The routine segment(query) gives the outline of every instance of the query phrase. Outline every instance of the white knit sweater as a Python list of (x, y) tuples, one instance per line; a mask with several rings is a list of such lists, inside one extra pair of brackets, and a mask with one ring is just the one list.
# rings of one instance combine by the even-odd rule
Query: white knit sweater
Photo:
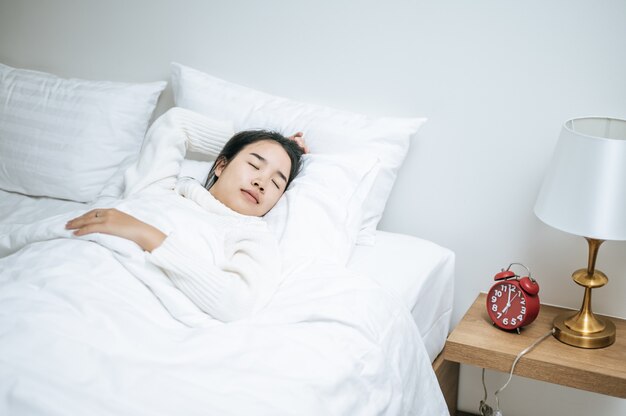
[[(145, 254), (147, 260), (163, 270), (179, 290), (204, 312), (221, 321), (230, 321), (247, 317), (266, 305), (276, 290), (281, 280), (281, 262), (276, 238), (261, 218), (242, 215), (230, 209), (217, 200), (200, 184), (193, 179), (177, 179), (186, 149), (216, 156), (232, 133), (232, 127), (222, 122), (208, 119), (196, 113), (179, 108), (173, 108), (158, 119), (149, 130), (137, 166), (126, 173), (125, 196), (171, 194), (173, 189), (187, 201), (181, 201), (181, 206), (185, 206), (184, 221), (178, 221), (172, 230), (160, 230), (169, 235), (162, 244), (150, 253)], [(193, 207), (188, 207), (189, 201), (193, 201)]]

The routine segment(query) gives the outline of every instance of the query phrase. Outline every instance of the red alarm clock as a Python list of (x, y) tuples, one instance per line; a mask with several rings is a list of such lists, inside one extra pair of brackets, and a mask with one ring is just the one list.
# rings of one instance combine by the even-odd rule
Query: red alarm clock
[[(493, 277), (496, 282), (487, 293), (486, 304), (489, 316), (495, 325), (500, 328), (506, 330), (517, 330), (519, 334), (519, 328), (528, 325), (533, 322), (539, 313), (540, 305), (538, 294), (539, 290), (539, 286), (535, 279), (531, 278), (530, 271), (527, 267), (519, 263), (513, 263), (505, 270), (503, 269)], [(515, 274), (510, 268), (515, 265), (523, 267), (529, 273), (525, 276), (520, 278), (520, 276)]]

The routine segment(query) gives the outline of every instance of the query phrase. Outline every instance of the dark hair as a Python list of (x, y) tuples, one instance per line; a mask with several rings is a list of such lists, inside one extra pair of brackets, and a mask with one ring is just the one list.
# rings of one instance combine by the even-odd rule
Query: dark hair
[(217, 157), (214, 164), (209, 173), (205, 185), (205, 189), (210, 189), (213, 184), (219, 179), (215, 174), (215, 170), (219, 162), (223, 160), (227, 164), (246, 146), (253, 143), (264, 140), (273, 141), (281, 145), (289, 157), (291, 162), (291, 168), (285, 190), (300, 171), (301, 167), (301, 157), (305, 151), (293, 140), (287, 138), (278, 132), (265, 130), (249, 130), (242, 131), (234, 135), (224, 146), (220, 153)]

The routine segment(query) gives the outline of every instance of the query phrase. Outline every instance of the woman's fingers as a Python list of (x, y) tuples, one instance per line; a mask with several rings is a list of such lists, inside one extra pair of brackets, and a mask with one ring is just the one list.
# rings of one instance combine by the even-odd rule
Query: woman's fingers
[(295, 140), (298, 145), (302, 148), (305, 154), (308, 153), (309, 153), (309, 149), (304, 140), (305, 139), (300, 138), (296, 138)]
[(309, 152), (309, 149), (305, 142), (304, 137), (304, 133), (302, 132), (298, 132), (289, 137), (289, 139), (294, 141), (301, 147), (305, 154)]
[(95, 218), (95, 213), (91, 211), (88, 211), (88, 212), (80, 216), (74, 218), (70, 220), (66, 223), (66, 227), (69, 228), (72, 226), (74, 227), (79, 226), (89, 220), (89, 218)]
[(66, 229), (80, 229), (87, 226), (96, 224), (100, 224), (104, 223), (106, 214), (108, 210), (98, 209), (89, 211), (82, 215), (71, 220), (66, 223)]
[(76, 229), (73, 233), (74, 235), (79, 236), (85, 235), (87, 234), (101, 232), (102, 228), (101, 224), (89, 224)]

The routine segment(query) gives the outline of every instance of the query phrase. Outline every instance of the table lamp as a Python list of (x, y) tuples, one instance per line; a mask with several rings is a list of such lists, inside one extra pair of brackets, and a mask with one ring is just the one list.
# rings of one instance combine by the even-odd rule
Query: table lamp
[(585, 237), (588, 242), (589, 252), (587, 268), (575, 271), (572, 276), (573, 281), (585, 288), (582, 306), (578, 312), (556, 317), (554, 321), (554, 336), (563, 343), (583, 348), (601, 348), (611, 345), (615, 340), (615, 326), (610, 320), (598, 317), (593, 314), (591, 306), (592, 289), (604, 286), (608, 281), (607, 275), (594, 268), (599, 247), (606, 240), (626, 240), (626, 120), (606, 117), (585, 117), (570, 120), (564, 123), (554, 154), (534, 208), (536, 216), (550, 226), (569, 233)]

